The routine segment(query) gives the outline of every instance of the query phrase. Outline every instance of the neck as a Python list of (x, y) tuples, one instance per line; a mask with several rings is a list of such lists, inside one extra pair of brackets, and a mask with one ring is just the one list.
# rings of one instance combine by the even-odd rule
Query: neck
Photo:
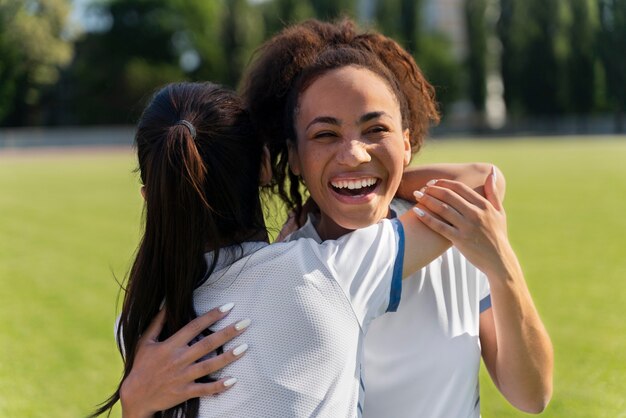
[[(337, 239), (341, 237), (346, 234), (354, 231), (354, 229), (345, 228), (336, 223), (333, 219), (321, 212), (320, 216), (316, 222), (314, 222), (314, 226), (318, 234), (323, 241), (328, 240), (332, 240)], [(391, 210), (389, 209), (386, 214), (385, 218), (389, 218), (391, 215)], [(381, 218), (376, 221), (378, 222), (384, 218)]]

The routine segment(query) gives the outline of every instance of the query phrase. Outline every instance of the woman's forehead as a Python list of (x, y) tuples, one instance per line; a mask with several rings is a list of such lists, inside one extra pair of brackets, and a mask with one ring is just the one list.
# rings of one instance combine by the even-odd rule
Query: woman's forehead
[(381, 76), (368, 69), (360, 67), (349, 66), (331, 70), (319, 77), (300, 94), (297, 114), (299, 117), (310, 118), (318, 117), (323, 114), (331, 115), (331, 112), (347, 115), (357, 113), (359, 118), (366, 113), (376, 112), (399, 117), (400, 113), (398, 101), (392, 90)]

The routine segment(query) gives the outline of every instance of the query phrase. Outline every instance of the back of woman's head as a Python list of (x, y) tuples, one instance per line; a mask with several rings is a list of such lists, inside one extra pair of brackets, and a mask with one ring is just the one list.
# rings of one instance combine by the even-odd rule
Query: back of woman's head
[(294, 84), (304, 70), (315, 63), (323, 51), (348, 47), (370, 53), (384, 66), (394, 79), (407, 104), (406, 120), (402, 122), (409, 128), (411, 145), (414, 152), (419, 151), (431, 124), (440, 121), (433, 87), (427, 82), (412, 56), (395, 41), (379, 33), (360, 33), (352, 21), (345, 19), (336, 23), (309, 20), (285, 29), (265, 43), (256, 53), (255, 59), (244, 76), (241, 87), (242, 95), (260, 138), (269, 146), (274, 170), (277, 192), (290, 207), (299, 211), (301, 203), (300, 193), (292, 179), (289, 184), (287, 139), (285, 133), (290, 131), (285, 125), (286, 120), (283, 116)]
[[(193, 304), (193, 291), (213, 269), (221, 247), (240, 243), (265, 232), (258, 187), (262, 146), (254, 132), (251, 122), (240, 98), (234, 93), (211, 83), (179, 83), (166, 86), (155, 94), (140, 119), (135, 138), (138, 156), (140, 177), (144, 185), (145, 211), (145, 231), (128, 279), (118, 330), (118, 341), (121, 353), (126, 353), (124, 379), (131, 371), (139, 338), (165, 301), (165, 321), (161, 338), (169, 337), (196, 316)], [(167, 417), (197, 415), (198, 399), (193, 399), (163, 413)], [(106, 412), (119, 398), (119, 388), (95, 414)], [(208, 266), (203, 253), (214, 250), (213, 264)]]
[(145, 187), (148, 227), (151, 220), (166, 222), (158, 227), (166, 228), (176, 221), (177, 215), (185, 214), (196, 222), (206, 224), (204, 228), (198, 228), (198, 232), (205, 234), (207, 243), (214, 242), (216, 247), (226, 245), (246, 231), (257, 228), (254, 203), (258, 196), (258, 177), (262, 144), (257, 140), (248, 115), (239, 97), (233, 92), (212, 83), (179, 83), (168, 85), (156, 93), (140, 119), (135, 138), (138, 155), (140, 176)]

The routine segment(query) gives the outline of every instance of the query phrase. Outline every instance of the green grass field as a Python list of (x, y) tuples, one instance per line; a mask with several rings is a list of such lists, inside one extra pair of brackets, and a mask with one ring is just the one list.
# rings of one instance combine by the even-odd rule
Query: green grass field
[[(123, 280), (140, 235), (141, 203), (132, 153), (41, 154), (5, 155), (0, 152), (0, 417), (82, 417), (113, 391), (122, 368), (113, 340), (113, 322), (117, 312), (118, 280)], [(500, 167), (507, 177), (507, 208), (510, 236), (525, 269), (529, 285), (556, 347), (555, 396), (543, 416), (575, 418), (626, 417), (626, 322), (625, 318), (626, 294), (626, 138), (548, 139), (532, 139), (432, 141), (415, 161), (492, 161)], [(483, 371), (481, 381), (483, 417), (526, 417), (506, 404)]]

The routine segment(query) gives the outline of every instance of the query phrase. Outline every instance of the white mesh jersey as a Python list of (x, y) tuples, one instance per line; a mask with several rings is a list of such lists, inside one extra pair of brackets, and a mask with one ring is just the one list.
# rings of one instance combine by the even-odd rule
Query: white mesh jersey
[[(480, 363), (479, 314), (491, 306), (489, 285), (486, 276), (465, 259), (459, 251), (453, 247), (421, 270), (403, 281), (402, 298), (397, 312), (386, 314), (373, 321), (365, 338), (363, 354), (363, 418), (419, 418), (480, 417), (478, 373)], [(310, 219), (293, 237), (308, 237), (322, 242)], [(411, 203), (394, 198), (391, 207), (394, 213), (401, 214), (412, 207)]]
[[(234, 302), (235, 306), (227, 318), (216, 325), (214, 331), (238, 319), (251, 318), (252, 323), (245, 333), (225, 345), (225, 351), (245, 342), (251, 346), (245, 356), (212, 377), (233, 376), (239, 380), (231, 389), (217, 396), (200, 398), (200, 417), (354, 417), (360, 415), (359, 395), (362, 389), (360, 360), (364, 334), (372, 319), (389, 310), (395, 310), (400, 298), (404, 241), (402, 227), (398, 220), (383, 222), (347, 235), (336, 241), (327, 241), (320, 245), (310, 238), (269, 245), (262, 243), (248, 243), (221, 251), (216, 270), (194, 293), (194, 304), (198, 315), (225, 303)], [(213, 255), (207, 254), (209, 263)]]
[[(364, 418), (389, 418), (480, 417), (478, 374), (480, 362), (479, 314), (491, 306), (489, 286), (486, 276), (467, 261), (457, 249), (451, 248), (436, 260), (403, 282), (402, 300), (397, 311), (374, 320), (365, 339), (363, 364), (365, 393)], [(391, 207), (398, 213), (402, 213), (412, 206), (406, 202), (394, 200)]]

